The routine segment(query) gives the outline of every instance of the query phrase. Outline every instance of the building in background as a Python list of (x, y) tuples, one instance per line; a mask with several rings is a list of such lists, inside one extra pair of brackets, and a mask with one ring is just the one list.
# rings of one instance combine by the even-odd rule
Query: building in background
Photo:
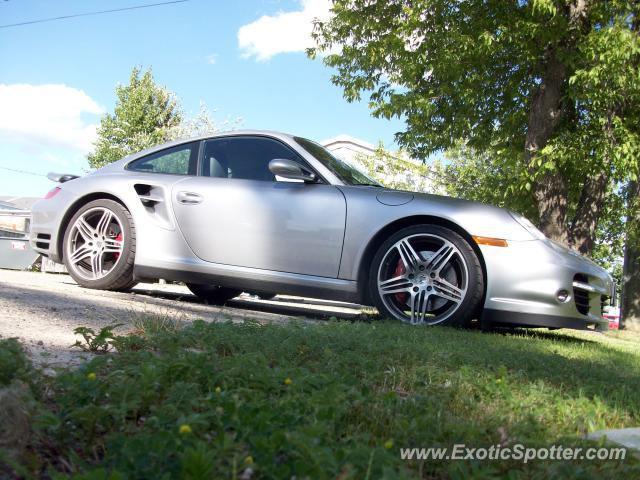
[(0, 201), (0, 268), (22, 270), (30, 268), (40, 255), (32, 249), (29, 242), (30, 210), (17, 207), (12, 203)]
[[(40, 256), (31, 247), (29, 243), (30, 210), (33, 204), (41, 198), (35, 197), (0, 196), (0, 268), (25, 270), (30, 269)], [(41, 272), (47, 272), (62, 273), (66, 272), (65, 266), (54, 262), (43, 256), (39, 262)]]
[(335, 137), (333, 137), (322, 142), (322, 145), (335, 155), (351, 164), (351, 165), (358, 166), (356, 160), (360, 155), (373, 157), (376, 153), (376, 146), (360, 139), (355, 138), (345, 134), (342, 134)]
[(0, 195), (0, 203), (8, 204), (11, 206), (20, 210), (31, 210), (32, 205), (40, 199), (40, 197), (24, 197), (8, 196), (4, 196)]
[(434, 172), (431, 166), (419, 160), (411, 158), (404, 151), (393, 152), (383, 149), (382, 145), (377, 147), (372, 144), (345, 134), (341, 134), (320, 143), (335, 155), (360, 170), (389, 188), (436, 194), (444, 194), (443, 189), (434, 182)]

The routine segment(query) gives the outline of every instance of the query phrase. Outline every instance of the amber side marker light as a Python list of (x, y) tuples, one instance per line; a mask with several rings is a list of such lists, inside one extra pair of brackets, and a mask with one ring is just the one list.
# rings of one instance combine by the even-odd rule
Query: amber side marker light
[(503, 239), (487, 237), (477, 236), (472, 236), (473, 240), (479, 245), (487, 245), (501, 247), (507, 247), (508, 245), (507, 241)]

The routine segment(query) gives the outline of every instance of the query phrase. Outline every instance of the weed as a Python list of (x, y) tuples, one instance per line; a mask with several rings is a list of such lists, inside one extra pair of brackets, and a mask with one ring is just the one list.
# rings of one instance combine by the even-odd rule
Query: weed
[(74, 334), (83, 336), (84, 342), (78, 340), (69, 348), (79, 348), (84, 351), (96, 353), (106, 353), (113, 348), (113, 342), (116, 337), (113, 332), (114, 329), (125, 324), (114, 324), (101, 328), (97, 334), (92, 328), (86, 327), (78, 327), (74, 329)]

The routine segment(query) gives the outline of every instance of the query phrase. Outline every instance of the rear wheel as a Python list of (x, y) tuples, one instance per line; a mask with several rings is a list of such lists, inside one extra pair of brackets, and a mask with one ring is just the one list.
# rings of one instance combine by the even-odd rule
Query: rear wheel
[(202, 284), (186, 283), (187, 286), (191, 292), (209, 304), (219, 305), (223, 305), (229, 300), (239, 295), (243, 292), (240, 290), (219, 286)]
[(136, 241), (135, 227), (130, 212), (120, 204), (112, 200), (102, 199), (90, 202), (79, 209), (69, 222), (63, 242), (63, 258), (68, 272), (77, 283), (86, 288), (113, 290), (124, 290), (132, 287), (136, 283), (133, 276), (133, 266), (135, 257)]
[(467, 326), (479, 310), (484, 288), (484, 281), (479, 259), (468, 242), (454, 231), (437, 225), (419, 225), (400, 230), (382, 244), (374, 257), (369, 274), (369, 290), (376, 306), (383, 315), (413, 324)]

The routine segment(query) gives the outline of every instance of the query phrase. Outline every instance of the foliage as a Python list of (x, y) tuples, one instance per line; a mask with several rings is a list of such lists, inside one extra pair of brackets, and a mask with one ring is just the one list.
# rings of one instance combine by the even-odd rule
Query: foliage
[[(318, 46), (307, 51), (311, 56), (328, 51), (323, 63), (338, 70), (331, 80), (343, 89), (346, 100), (354, 101), (368, 95), (373, 115), (386, 118), (397, 117), (406, 119), (406, 129), (397, 135), (398, 142), (414, 156), (424, 158), (435, 151), (457, 149), (461, 140), (470, 149), (497, 161), (489, 170), (502, 170), (496, 182), (486, 175), (477, 181), (491, 180), (480, 188), (504, 187), (500, 192), (515, 196), (522, 207), (525, 199), (534, 197), (535, 219), (550, 205), (559, 209), (563, 199), (549, 197), (566, 195), (574, 207), (587, 178), (603, 173), (608, 180), (603, 188), (609, 191), (619, 183), (637, 175), (640, 150), (640, 42), (637, 31), (638, 3), (624, 0), (601, 2), (575, 2), (563, 0), (460, 2), (449, 0), (427, 0), (372, 2), (338, 0), (333, 3), (333, 16), (326, 22), (317, 21), (314, 35)], [(542, 118), (533, 101), (557, 86), (559, 107)], [(559, 176), (559, 192), (547, 187), (543, 196), (531, 197), (530, 193), (551, 174)], [(572, 207), (566, 216), (562, 210), (556, 218), (558, 230), (569, 229), (578, 210)], [(543, 137), (538, 149), (526, 150), (527, 136), (538, 133)]]
[[(185, 115), (175, 94), (167, 89), (156, 84), (150, 68), (143, 73), (136, 66), (132, 71), (128, 85), (117, 85), (116, 90), (117, 101), (113, 114), (107, 114), (101, 119), (94, 151), (88, 155), (89, 165), (93, 168), (99, 168), (128, 155), (170, 140), (200, 136), (237, 128), (243, 123), (240, 117), (228, 118), (221, 122), (216, 121), (205, 104), (201, 103), (197, 114), (192, 117)], [(166, 164), (167, 171), (179, 171), (175, 163), (185, 160), (181, 158), (162, 159)]]
[(355, 161), (369, 176), (379, 182), (386, 187), (401, 190), (429, 193), (434, 193), (433, 171), (431, 167), (423, 163), (419, 163), (411, 159), (404, 151), (394, 152), (390, 152), (385, 149), (382, 144), (379, 144), (373, 155), (368, 155), (360, 154), (356, 156)]
[(150, 335), (157, 334), (162, 332), (173, 333), (177, 332), (187, 320), (183, 319), (177, 319), (173, 316), (167, 313), (151, 315), (147, 313), (132, 313), (131, 322), (137, 334), (144, 335)]
[(179, 103), (175, 95), (164, 87), (158, 86), (155, 82), (151, 69), (141, 73), (140, 68), (136, 67), (132, 70), (128, 85), (117, 85), (116, 90), (117, 101), (113, 114), (108, 113), (102, 119), (97, 131), (98, 139), (95, 143), (94, 151), (88, 155), (88, 162), (92, 168), (99, 168), (128, 155), (166, 141), (170, 139), (170, 132), (181, 123), (182, 119)]
[[(465, 144), (461, 143), (446, 152), (446, 163), (438, 165), (434, 176), (437, 185), (445, 191), (448, 195), (503, 207), (519, 213), (530, 219), (535, 219), (537, 214), (534, 198), (530, 190), (517, 188), (519, 171), (514, 165), (494, 151), (477, 152)], [(597, 232), (598, 241), (590, 257), (615, 274), (616, 281), (621, 285), (621, 269), (620, 260), (623, 255), (625, 232), (625, 214), (626, 209), (624, 189), (613, 184), (606, 196)], [(579, 191), (574, 191), (570, 198), (569, 209), (574, 209), (578, 199)]]
[(31, 476), (26, 465), (28, 458), (27, 448), (32, 432), (32, 427), (31, 423), (36, 404), (35, 398), (39, 392), (35, 373), (23, 347), (14, 337), (9, 339), (0, 339), (0, 478), (27, 478)]
[(472, 447), (505, 444), (582, 446), (591, 445), (582, 438), (587, 431), (636, 425), (640, 419), (637, 392), (640, 388), (640, 349), (629, 332), (597, 336), (576, 332), (489, 334), (443, 328), (414, 328), (387, 322), (270, 325), (196, 322), (177, 332), (161, 331), (137, 340), (139, 348), (114, 355), (95, 356), (87, 365), (60, 375), (51, 381), (48, 403), (41, 409), (31, 471), (64, 474), (86, 479), (131, 478), (413, 478), (417, 476), (433, 478), (536, 478), (560, 477), (603, 478), (638, 476), (640, 462), (632, 456), (623, 462), (610, 461), (538, 462), (492, 461), (401, 461), (399, 448), (445, 446), (462, 443)]
[(114, 324), (101, 328), (97, 335), (92, 328), (86, 327), (78, 327), (74, 329), (74, 334), (83, 336), (84, 343), (78, 339), (71, 347), (79, 348), (85, 351), (97, 353), (105, 353), (109, 351), (114, 347), (113, 342), (116, 337), (112, 330), (124, 324)]
[(184, 118), (180, 124), (170, 129), (168, 136), (172, 139), (186, 138), (202, 136), (222, 131), (233, 130), (239, 128), (242, 124), (243, 120), (239, 117), (231, 118), (227, 118), (221, 122), (216, 121), (213, 117), (206, 104), (201, 102), (199, 110), (195, 116)]
[(513, 163), (493, 151), (478, 152), (463, 143), (459, 143), (445, 153), (445, 162), (438, 165), (437, 184), (450, 196), (494, 205), (506, 208), (519, 213), (530, 219), (538, 216), (532, 194), (529, 190), (518, 188), (518, 176), (522, 173)]
[(26, 356), (24, 349), (17, 339), (13, 338), (7, 339), (0, 339), (0, 387), (4, 387), (15, 381), (28, 381), (31, 371), (31, 366)]
[(598, 230), (597, 235), (598, 241), (591, 255), (592, 259), (611, 272), (619, 288), (622, 286), (621, 270), (624, 251), (627, 206), (625, 199), (625, 192), (624, 188), (616, 188), (609, 192), (606, 198), (603, 214), (598, 226)]
[(623, 276), (625, 281), (623, 290), (622, 303), (623, 324), (625, 328), (632, 328), (640, 332), (640, 181), (631, 181), (627, 187), (626, 191), (628, 206), (628, 217), (626, 229), (625, 262)]

